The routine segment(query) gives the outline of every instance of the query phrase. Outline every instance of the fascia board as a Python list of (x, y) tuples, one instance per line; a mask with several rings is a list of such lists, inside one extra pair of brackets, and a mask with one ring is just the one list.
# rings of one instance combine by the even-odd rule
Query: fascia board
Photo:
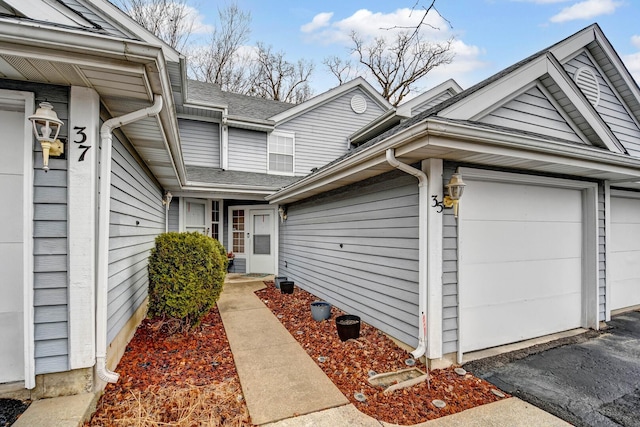
[(334, 181), (356, 174), (361, 171), (371, 168), (386, 162), (386, 149), (391, 148), (395, 148), (405, 142), (410, 141), (426, 136), (427, 127), (426, 122), (420, 122), (378, 143), (340, 161), (324, 169), (319, 170), (276, 193), (265, 198), (271, 203), (277, 203), (286, 199), (297, 196), (311, 189), (314, 189), (326, 185)]
[(108, 19), (111, 23), (119, 28), (125, 33), (130, 33), (147, 43), (155, 45), (162, 46), (165, 56), (172, 62), (179, 62), (181, 57), (180, 53), (165, 42), (160, 39), (137, 22), (109, 1), (103, 0), (91, 0), (90, 2), (86, 2), (85, 6), (94, 9), (99, 9), (103, 18)]
[(550, 64), (548, 73), (551, 77), (564, 93), (567, 97), (598, 135), (610, 151), (618, 153), (624, 153), (623, 147), (616, 137), (589, 101), (565, 71), (562, 66), (553, 56), (549, 55), (549, 62)]
[(62, 60), (66, 57), (82, 62), (87, 56), (94, 58), (93, 62), (105, 64), (112, 60), (119, 60), (125, 63), (135, 63), (146, 64), (157, 59), (161, 48), (136, 41), (119, 39), (107, 36), (87, 33), (88, 32), (70, 30), (53, 27), (45, 27), (33, 25), (23, 22), (8, 22), (0, 19), (0, 44), (2, 51), (19, 56), (28, 56), (30, 49), (38, 54), (38, 58), (43, 59)]
[(631, 175), (640, 177), (640, 160), (623, 154), (607, 152), (594, 147), (558, 142), (551, 143), (529, 135), (518, 135), (495, 129), (483, 129), (467, 124), (438, 120), (434, 118), (428, 120), (429, 145), (453, 149), (475, 151), (485, 154), (506, 155), (512, 156), (516, 154), (523, 158), (591, 168), (604, 171)]
[(453, 95), (463, 91), (462, 87), (453, 79), (450, 79), (442, 83), (403, 103), (396, 107), (398, 116), (412, 117), (412, 109), (421, 104), (449, 90)]
[[(619, 56), (616, 51), (611, 45), (598, 26), (595, 31), (596, 39), (601, 47), (606, 53), (609, 59), (614, 65), (619, 75), (625, 83), (625, 84), (628, 89), (640, 103), (640, 88), (629, 72), (626, 66)], [(640, 116), (635, 118), (640, 121)]]
[(376, 100), (382, 108), (387, 109), (392, 108), (391, 104), (376, 91), (367, 81), (360, 77), (329, 90), (287, 110), (271, 117), (268, 119), (280, 124), (292, 119), (304, 113), (320, 106), (359, 86), (370, 96)]
[(386, 162), (385, 153), (388, 148), (395, 148), (397, 156), (403, 156), (427, 146), (514, 157), (569, 165), (636, 177), (640, 181), (640, 160), (621, 154), (606, 152), (590, 146), (579, 146), (557, 142), (550, 143), (529, 135), (517, 135), (494, 129), (483, 129), (470, 125), (442, 120), (432, 117), (373, 146), (303, 179), (265, 198), (270, 203), (285, 203), (307, 197), (305, 193), (312, 193), (338, 180), (357, 175), (362, 171), (376, 167)]
[(460, 120), (468, 120), (485, 112), (493, 109), (512, 93), (529, 84), (547, 73), (547, 59), (545, 55), (541, 55), (540, 57), (528, 63), (495, 81), (474, 93), (462, 99), (438, 113), (438, 116)]
[(594, 24), (585, 28), (577, 33), (549, 48), (549, 52), (562, 63), (563, 63), (569, 58), (575, 55), (575, 53), (583, 48), (596, 39), (595, 36), (597, 25)]
[(237, 193), (241, 192), (262, 194), (266, 196), (280, 189), (280, 187), (266, 187), (242, 185), (226, 185), (222, 186), (219, 184), (213, 184), (204, 182), (192, 181), (187, 181), (186, 185), (183, 188), (183, 190), (194, 191), (212, 191), (224, 193)]

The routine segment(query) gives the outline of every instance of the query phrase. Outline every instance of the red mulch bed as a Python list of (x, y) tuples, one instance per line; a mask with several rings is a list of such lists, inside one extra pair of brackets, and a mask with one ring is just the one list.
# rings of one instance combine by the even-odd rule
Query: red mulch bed
[(246, 426), (251, 425), (234, 362), (220, 316), (215, 307), (205, 318), (199, 328), (189, 333), (171, 333), (171, 323), (156, 319), (144, 319), (127, 348), (117, 368), (120, 377), (117, 383), (107, 385), (96, 412), (86, 426)]
[[(460, 377), (452, 368), (430, 371), (430, 383), (423, 383), (385, 395), (382, 388), (371, 386), (368, 382), (369, 372), (384, 373), (409, 368), (405, 362), (411, 356), (392, 342), (385, 334), (362, 322), (358, 340), (339, 341), (334, 318), (344, 313), (333, 306), (330, 320), (316, 322), (311, 318), (310, 303), (319, 299), (295, 286), (294, 294), (283, 294), (270, 282), (265, 282), (268, 288), (255, 292), (333, 382), (360, 411), (382, 421), (404, 425), (410, 425), (452, 414), (501, 399), (492, 392), (493, 385), (468, 373)], [(436, 399), (446, 402), (447, 406), (439, 410), (431, 402)], [(366, 395), (366, 401), (360, 402), (354, 396), (357, 392)], [(427, 370), (423, 364), (415, 363), (421, 370)], [(317, 359), (322, 356), (326, 358), (323, 363)]]

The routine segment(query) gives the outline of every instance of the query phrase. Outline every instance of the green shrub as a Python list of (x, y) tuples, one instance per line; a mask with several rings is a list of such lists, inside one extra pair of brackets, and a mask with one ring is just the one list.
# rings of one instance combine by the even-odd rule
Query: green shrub
[(179, 320), (183, 330), (197, 326), (217, 301), (223, 287), (228, 262), (225, 248), (216, 240), (197, 232), (185, 233), (169, 232), (157, 236), (149, 260), (149, 317), (160, 316)]

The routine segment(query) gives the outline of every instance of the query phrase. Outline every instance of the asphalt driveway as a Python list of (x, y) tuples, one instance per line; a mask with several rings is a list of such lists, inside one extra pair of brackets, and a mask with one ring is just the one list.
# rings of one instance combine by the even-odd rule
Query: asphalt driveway
[(564, 340), (556, 348), (548, 345), (472, 362), (465, 365), (465, 369), (485, 379), (505, 391), (547, 411), (577, 426), (628, 427), (640, 427), (640, 312), (635, 311), (616, 316), (609, 322), (606, 330), (599, 332), (591, 331), (584, 335)]

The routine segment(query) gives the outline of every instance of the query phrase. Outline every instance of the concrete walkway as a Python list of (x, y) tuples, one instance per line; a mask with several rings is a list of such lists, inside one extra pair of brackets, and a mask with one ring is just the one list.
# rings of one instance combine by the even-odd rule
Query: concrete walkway
[(252, 423), (260, 425), (348, 404), (348, 400), (308, 355), (280, 322), (253, 292), (264, 287), (263, 278), (251, 281), (232, 278), (226, 284), (219, 301), (218, 306), (234, 358)]
[[(250, 279), (238, 274), (230, 274), (227, 280), (218, 305), (234, 357), (248, 409), (253, 423), (267, 427), (395, 427), (395, 425), (379, 421), (358, 411), (337, 388), (253, 292), (264, 287), (263, 281), (270, 277)], [(563, 427), (569, 424), (532, 405), (515, 398), (510, 398), (420, 424), (414, 427), (527, 427), (532, 426)], [(40, 400), (33, 403), (14, 425), (14, 427), (78, 427), (95, 408), (96, 394), (81, 395)]]

